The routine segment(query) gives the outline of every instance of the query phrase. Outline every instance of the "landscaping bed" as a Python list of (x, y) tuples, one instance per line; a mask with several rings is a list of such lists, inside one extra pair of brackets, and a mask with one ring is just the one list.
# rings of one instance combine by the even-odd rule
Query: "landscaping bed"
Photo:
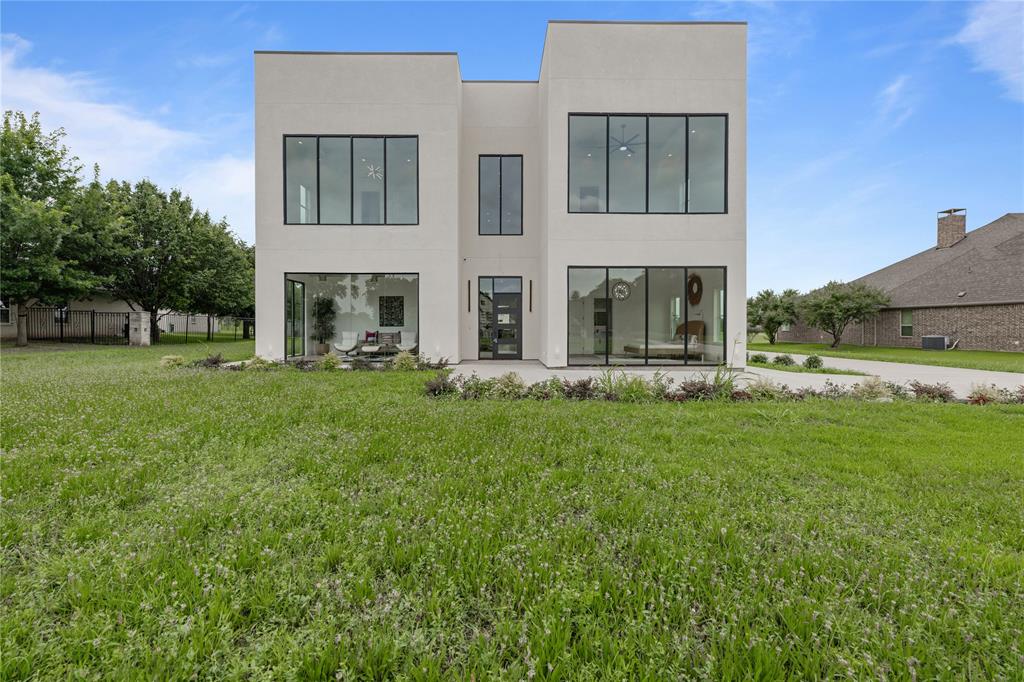
[(751, 351), (766, 351), (770, 352), (808, 355), (815, 354), (825, 357), (830, 357), (951, 367), (1024, 373), (1024, 352), (1010, 352), (959, 350), (936, 351), (913, 348), (897, 348), (843, 345), (837, 348), (833, 348), (827, 344), (795, 343), (750, 343), (747, 348)]
[[(0, 581), (0, 678), (30, 677), (473, 679), (1013, 678), (1020, 671), (1024, 625), (1024, 514), (1024, 406), (840, 399), (667, 401), (432, 399), (423, 386), (437, 371), (213, 371), (198, 367), (159, 367), (166, 349), (99, 349), (4, 357), (0, 406), (3, 488)], [(228, 361), (252, 357), (250, 344), (217, 344)], [(182, 347), (183, 365), (207, 357), (208, 349)]]

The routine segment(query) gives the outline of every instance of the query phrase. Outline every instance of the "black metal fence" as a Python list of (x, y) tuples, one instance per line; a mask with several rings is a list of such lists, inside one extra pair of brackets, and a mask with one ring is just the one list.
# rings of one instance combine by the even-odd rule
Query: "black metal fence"
[(50, 341), (122, 345), (128, 345), (129, 313), (111, 312), (102, 312), (87, 310), (70, 310), (60, 307), (28, 307), (27, 312), (27, 336), (29, 340), (46, 340)]
[(158, 342), (162, 344), (181, 344), (205, 342), (234, 341), (255, 338), (255, 319), (228, 316), (222, 317), (210, 315), (196, 315), (185, 313), (168, 313), (160, 316), (158, 323), (160, 330)]

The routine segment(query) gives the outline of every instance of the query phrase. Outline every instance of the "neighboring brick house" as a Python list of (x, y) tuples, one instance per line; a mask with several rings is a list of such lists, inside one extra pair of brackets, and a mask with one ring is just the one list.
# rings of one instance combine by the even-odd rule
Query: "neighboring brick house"
[[(885, 290), (891, 298), (891, 304), (874, 319), (847, 327), (840, 341), (847, 344), (897, 347), (921, 347), (921, 336), (946, 335), (958, 348), (1006, 351), (1024, 351), (1024, 213), (1010, 213), (967, 234), (965, 210), (951, 209), (939, 213), (936, 246), (855, 280)], [(819, 330), (798, 324), (778, 334), (779, 341), (814, 342), (831, 342), (831, 336)]]

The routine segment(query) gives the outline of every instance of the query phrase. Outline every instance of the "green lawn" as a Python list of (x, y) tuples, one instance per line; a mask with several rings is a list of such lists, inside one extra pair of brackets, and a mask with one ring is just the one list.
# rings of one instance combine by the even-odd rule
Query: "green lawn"
[[(1024, 622), (1024, 406), (832, 402), (649, 404), (434, 400), (422, 396), (423, 373), (161, 370), (156, 361), (168, 348), (114, 348), (54, 353), (2, 353), (2, 564), (0, 568), (0, 678), (264, 679), (694, 679), (1008, 679), (1020, 676)], [(250, 354), (250, 343), (214, 345), (234, 359)], [(205, 349), (189, 344), (173, 350), (197, 358)]]
[(990, 351), (959, 350), (933, 351), (911, 348), (893, 348), (844, 345), (834, 349), (827, 344), (793, 343), (749, 343), (747, 349), (751, 352), (763, 351), (809, 355), (816, 354), (821, 356), (892, 362), (911, 363), (929, 365), (1024, 373), (1024, 352), (1018, 353)]

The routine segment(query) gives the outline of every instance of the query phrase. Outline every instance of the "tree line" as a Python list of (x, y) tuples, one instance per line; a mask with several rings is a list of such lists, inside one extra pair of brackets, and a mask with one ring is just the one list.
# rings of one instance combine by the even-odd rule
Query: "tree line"
[(779, 294), (770, 289), (760, 291), (757, 295), (747, 300), (748, 325), (753, 332), (764, 332), (770, 344), (775, 344), (778, 333), (784, 326), (802, 322), (811, 327), (820, 329), (832, 337), (831, 347), (838, 346), (845, 328), (852, 323), (859, 323), (872, 318), (884, 307), (890, 304), (889, 296), (879, 288), (857, 282), (847, 283), (833, 281), (802, 296), (796, 289), (787, 289)]
[(152, 341), (159, 341), (158, 321), (162, 311), (171, 310), (213, 315), (254, 316), (255, 249), (236, 237), (225, 220), (214, 221), (177, 188), (166, 192), (148, 180), (100, 182), (98, 166), (93, 166), (92, 181), (82, 181), (82, 163), (63, 145), (64, 129), (44, 132), (37, 113), (29, 117), (19, 111), (5, 111), (0, 151), (0, 296), (9, 305), (18, 305), (17, 345), (27, 345), (27, 305), (62, 305), (99, 294), (124, 302), (133, 310), (149, 310)]

